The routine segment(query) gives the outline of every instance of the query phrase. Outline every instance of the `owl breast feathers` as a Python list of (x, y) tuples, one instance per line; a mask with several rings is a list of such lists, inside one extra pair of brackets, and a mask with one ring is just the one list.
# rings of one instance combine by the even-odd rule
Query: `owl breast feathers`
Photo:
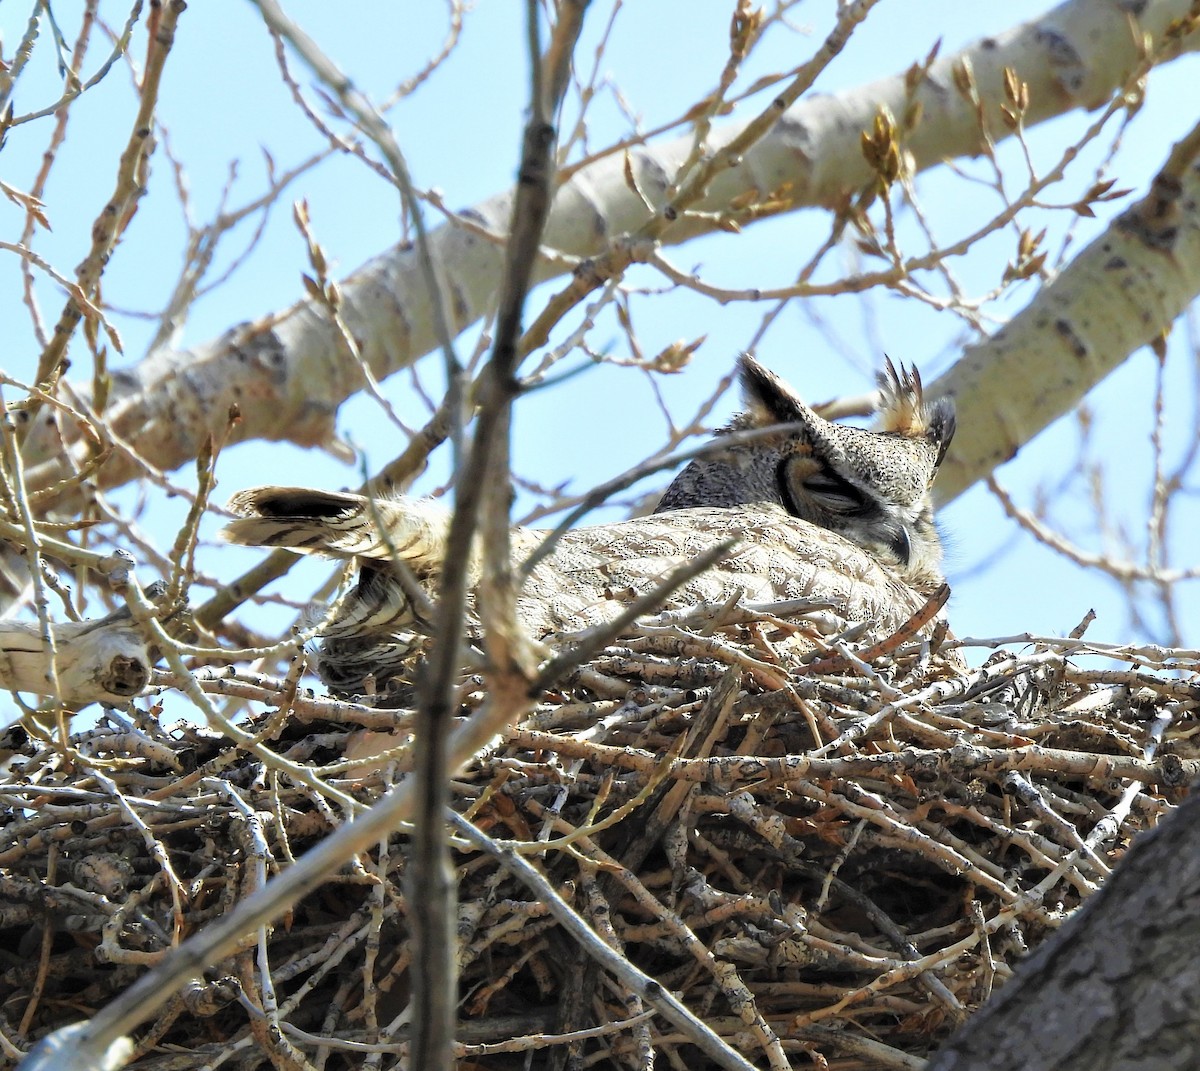
[[(823, 420), (781, 381), (752, 359), (744, 356), (738, 369), (748, 409), (716, 436), (712, 450), (686, 467), (671, 484), (653, 516), (567, 531), (531, 571), (517, 601), (518, 619), (535, 636), (574, 631), (616, 618), (632, 598), (652, 590), (668, 572), (727, 539), (736, 541), (726, 557), (670, 594), (665, 609), (738, 598), (751, 603), (803, 598), (827, 605), (845, 622), (866, 623), (874, 638), (891, 634), (919, 610), (940, 582), (940, 544), (932, 516), (930, 487), (954, 430), (953, 406), (944, 399), (927, 406), (916, 371), (897, 372), (889, 362), (881, 381), (880, 430), (870, 431)], [(323, 680), (340, 694), (363, 694), (397, 675), (424, 631), (444, 552), (450, 514), (439, 503), (405, 498), (369, 500), (359, 495), (288, 487), (257, 487), (235, 494), (228, 507), (238, 516), (222, 533), (229, 542), (276, 547), (358, 561), (357, 581), (324, 628), (318, 667)], [(541, 543), (546, 533), (516, 527), (511, 534), (514, 560), (521, 563)], [(721, 447), (723, 433), (771, 427), (755, 440)]]

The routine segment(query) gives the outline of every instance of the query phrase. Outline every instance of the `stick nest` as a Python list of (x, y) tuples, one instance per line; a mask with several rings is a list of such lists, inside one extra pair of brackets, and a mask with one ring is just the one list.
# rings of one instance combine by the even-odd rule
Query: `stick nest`
[[(1198, 687), (1180, 678), (1181, 653), (1095, 647), (1078, 640), (1008, 643), (970, 671), (955, 654), (914, 647), (866, 664), (837, 644), (814, 657), (803, 620), (775, 611), (704, 629), (665, 616), (642, 626), (579, 671), (452, 782), (458, 809), (483, 831), (520, 849), (595, 932), (759, 1067), (913, 1068), (1101, 883), (1137, 832), (1156, 823), (1195, 774)], [(210, 692), (274, 700), (250, 725), (282, 760), (264, 763), (208, 729), (110, 715), (63, 747), (11, 729), (0, 803), (0, 1066), (48, 1031), (95, 1013), (178, 941), (236, 905), (346, 818), (329, 800), (287, 773), (297, 763), (369, 803), (406, 769), (407, 713), (298, 695), (280, 709), (277, 681), (215, 673), (203, 686)], [(407, 837), (400, 831), (373, 853), (356, 858), (231, 959), (214, 965), (138, 1032), (134, 1067), (150, 1069), (402, 1067), (410, 980), (403, 876)], [(703, 1068), (714, 1066), (639, 993), (600, 970), (539, 899), (493, 858), (459, 842), (460, 1069), (534, 1067)], [(463, 687), (463, 716), (484, 700), (476, 681)]]

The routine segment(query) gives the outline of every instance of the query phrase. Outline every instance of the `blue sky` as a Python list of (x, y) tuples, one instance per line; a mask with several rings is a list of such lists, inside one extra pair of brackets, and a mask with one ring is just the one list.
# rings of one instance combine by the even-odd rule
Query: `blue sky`
[[(228, 203), (236, 205), (261, 194), (268, 152), (277, 168), (291, 167), (323, 144), (279, 80), (271, 43), (252, 4), (193, 3), (182, 16), (158, 114), (165, 127), (145, 198), (105, 277), (104, 297), (125, 340), (125, 364), (141, 359), (160, 310), (180, 268), (186, 228), (166, 147), (185, 173), (191, 219), (208, 221), (237, 162)], [(451, 206), (468, 206), (511, 184), (527, 94), (522, 3), (482, 0), (466, 14), (462, 40), (442, 70), (388, 114), (418, 188), (437, 187)], [(1101, 616), (1089, 635), (1110, 640), (1133, 639), (1124, 598), (1111, 582), (1082, 570), (1012, 529), (986, 491), (977, 487), (942, 512), (950, 549), (951, 619), (959, 634), (1065, 633), (1093, 606)], [(237, 323), (297, 301), (308, 263), (289, 210), (292, 200), (308, 199), (315, 235), (344, 275), (399, 237), (399, 201), (393, 188), (357, 160), (337, 155), (298, 178), (271, 212), (257, 245), (230, 281), (196, 302), (179, 343), (198, 344)], [(866, 389), (884, 354), (919, 365), (929, 380), (949, 366), (970, 336), (958, 319), (886, 292), (791, 304), (766, 336), (757, 355), (815, 401)], [(644, 374), (603, 364), (519, 403), (514, 454), (518, 474), (537, 484), (582, 490), (660, 447), (666, 431)], [(624, 5), (599, 67), (621, 96), (605, 88), (588, 113), (590, 145), (599, 147), (629, 131), (629, 109), (646, 128), (678, 115), (714, 84), (725, 58), (730, 5), (710, 0)], [(113, 186), (117, 156), (134, 115), (128, 72), (120, 66), (75, 105), (68, 136), (44, 197), (53, 229), (34, 238), (38, 253), (68, 275), (87, 249), (91, 222)], [(447, 6), (435, 3), (308, 2), (289, 3), (288, 11), (376, 101), (420, 67), (445, 36)], [(882, 0), (815, 89), (828, 94), (902, 70), (942, 38), (947, 51), (1048, 10), (1047, 4), (967, 5), (946, 0)], [(638, 335), (647, 354), (677, 340), (708, 336), (685, 374), (657, 381), (674, 415), (686, 421), (752, 338), (766, 308), (744, 304), (721, 306), (688, 292), (631, 297)], [(1145, 538), (1154, 357), (1141, 351), (1089, 397), (1092, 451), (1134, 540)], [(673, 249), (671, 259), (730, 286), (786, 284), (828, 230), (825, 215), (809, 210)], [(1170, 148), (1196, 121), (1197, 60), (1187, 56), (1151, 77), (1146, 106), (1125, 135), (1115, 170), (1120, 185), (1141, 191)], [(1090, 524), (1085, 489), (1060, 490), (1079, 438), (1079, 423), (1069, 417), (1045, 432), (1000, 474), (1026, 506), (1045, 488), (1080, 542), (1104, 550)], [(221, 459), (219, 499), (248, 484), (279, 481), (338, 487), (359, 483), (359, 469), (282, 443), (251, 443), (232, 449)], [(986, 194), (940, 167), (920, 177), (919, 188), (941, 238), (966, 233), (997, 206)], [(27, 376), (38, 357), (14, 255), (0, 249), (1, 367)], [(756, 52), (749, 77), (788, 69), (807, 57), (830, 25), (833, 4), (808, 2), (793, 7), (789, 21), (813, 34), (775, 29)], [(343, 407), (338, 427), (374, 471), (403, 448), (403, 439), (373, 401), (357, 399)], [(1193, 378), (1182, 328), (1170, 342), (1167, 452), (1179, 455), (1196, 424)], [(50, 135), (50, 119), (14, 127), (0, 156), (0, 181), (28, 190)], [(44, 33), (13, 98), (17, 115), (53, 103), (59, 86), (49, 34)], [(955, 266), (970, 288), (989, 289), (1016, 245), (1010, 232)], [(1033, 131), (1030, 146), (1047, 168), (1088, 119), (1075, 115)], [(167, 546), (184, 512), (180, 503), (150, 496), (139, 523)], [(409, 424), (420, 425), (426, 409), (407, 372), (385, 384), (388, 397)], [(251, 552), (212, 548), (201, 559), (207, 574), (228, 581), (255, 558)], [(10, 1), (0, 6), (4, 58), (9, 60), (33, 6)], [(612, 7), (596, 0), (590, 11), (579, 66), (587, 70)], [(240, 256), (260, 218), (237, 229), (217, 254), (217, 272)], [(1180, 515), (1173, 551), (1180, 566), (1194, 562), (1193, 516)], [(1084, 161), (1054, 199), (1069, 202), (1090, 185), (1093, 161)], [(23, 219), (14, 205), (0, 199), (0, 240), (17, 241)], [(62, 305), (59, 287), (39, 275), (36, 294), (50, 323)], [(319, 583), (322, 570), (310, 567), (282, 589), (300, 601)], [(1076, 227), (1075, 250), (1126, 202), (1117, 202)], [(590, 341), (621, 357), (624, 340), (614, 325), (600, 324)], [(1195, 597), (1184, 590), (1184, 641), (1196, 645)], [(1035, 291), (1024, 283), (994, 313), (1011, 316)], [(664, 281), (646, 270), (630, 275), (631, 285), (659, 291)], [(125, 20), (124, 7), (104, 0), (99, 10), (113, 26)], [(76, 13), (59, 4), (64, 32), (74, 34)], [(83, 69), (91, 74), (103, 53), (97, 38)], [(1050, 220), (1053, 243), (1068, 222), (1060, 213)], [(76, 343), (71, 357), (85, 371), (87, 351)], [(554, 289), (552, 283), (530, 297), (531, 310)], [(297, 62), (292, 71), (307, 90), (312, 80)], [(144, 56), (144, 27), (138, 26), (134, 54)], [(132, 510), (142, 504), (132, 489), (122, 498)], [(849, 249), (834, 255), (843, 267), (852, 263)], [(745, 103), (731, 120), (754, 114)]]

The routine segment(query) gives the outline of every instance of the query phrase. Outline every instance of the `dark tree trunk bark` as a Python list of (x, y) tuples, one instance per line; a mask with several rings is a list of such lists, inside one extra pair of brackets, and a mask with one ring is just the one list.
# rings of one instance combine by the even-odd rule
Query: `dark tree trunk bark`
[(1060, 932), (1025, 962), (1015, 977), (930, 1060), (926, 1071), (1165, 1071), (1200, 1067), (1200, 841), (1200, 797), (1193, 797), (1168, 816), (1157, 829), (1139, 837), (1106, 884)]

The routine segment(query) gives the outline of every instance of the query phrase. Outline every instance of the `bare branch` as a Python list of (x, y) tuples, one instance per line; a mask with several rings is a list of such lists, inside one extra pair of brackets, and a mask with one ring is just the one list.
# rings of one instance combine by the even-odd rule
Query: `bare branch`
[[(859, 147), (859, 133), (869, 127), (882, 104), (901, 114), (916, 101), (924, 118), (905, 139), (916, 171), (980, 148), (978, 110), (952, 89), (955, 70), (969, 64), (986, 110), (983, 118), (997, 141), (1011, 134), (1000, 118), (1004, 69), (1014, 68), (1029, 87), (1030, 104), (1023, 120), (1024, 129), (1075, 108), (1095, 106), (1126, 81), (1144, 58), (1123, 10), (1072, 0), (1039, 20), (935, 62), (913, 94), (903, 73), (833, 97), (804, 99), (785, 111), (735, 168), (719, 171), (693, 213), (677, 220), (662, 237), (675, 243), (716, 229), (739, 198), (760, 197), (787, 184), (789, 209), (834, 202), (847, 190), (859, 188), (872, 177)], [(125, 393), (113, 405), (114, 430), (168, 469), (187, 461), (235, 398), (256, 397), (263, 401), (245, 414), (237, 434), (243, 438), (285, 439), (308, 446), (332, 442), (334, 414), (355, 377), (346, 354), (331, 362), (337, 347), (333, 329), (309, 302), (285, 313), (266, 317), (191, 351), (153, 354), (134, 370)], [(437, 345), (436, 316), (423, 299), (425, 271), (415, 251), (397, 248), (353, 274), (343, 285), (345, 320), (378, 378), (406, 366)], [(647, 224), (646, 207), (625, 184), (623, 155), (599, 159), (557, 191), (541, 248), (562, 255), (538, 261), (533, 279), (546, 279), (570, 269)], [(498, 241), (480, 241), (476, 233), (449, 223), (429, 234), (430, 256), (455, 294), (456, 330), (479, 318), (493, 300), (503, 258), (502, 239), (513, 201), (507, 191), (475, 207), (468, 215)], [(1198, 33), (1166, 40), (1167, 29), (1189, 13), (1186, 0), (1156, 0), (1142, 9), (1137, 27), (1150, 38), (1150, 54), (1161, 62), (1200, 45)], [(690, 135), (640, 153), (635, 163), (641, 189), (654, 188), (653, 175), (671, 174), (693, 145)], [(716, 158), (744, 132), (739, 126), (714, 127), (710, 146)], [(48, 486), (58, 478), (59, 464), (49, 459), (30, 473), (32, 488)], [(102, 475), (109, 484), (129, 480), (132, 468), (115, 458)], [(186, 365), (186, 387), (177, 374)]]

